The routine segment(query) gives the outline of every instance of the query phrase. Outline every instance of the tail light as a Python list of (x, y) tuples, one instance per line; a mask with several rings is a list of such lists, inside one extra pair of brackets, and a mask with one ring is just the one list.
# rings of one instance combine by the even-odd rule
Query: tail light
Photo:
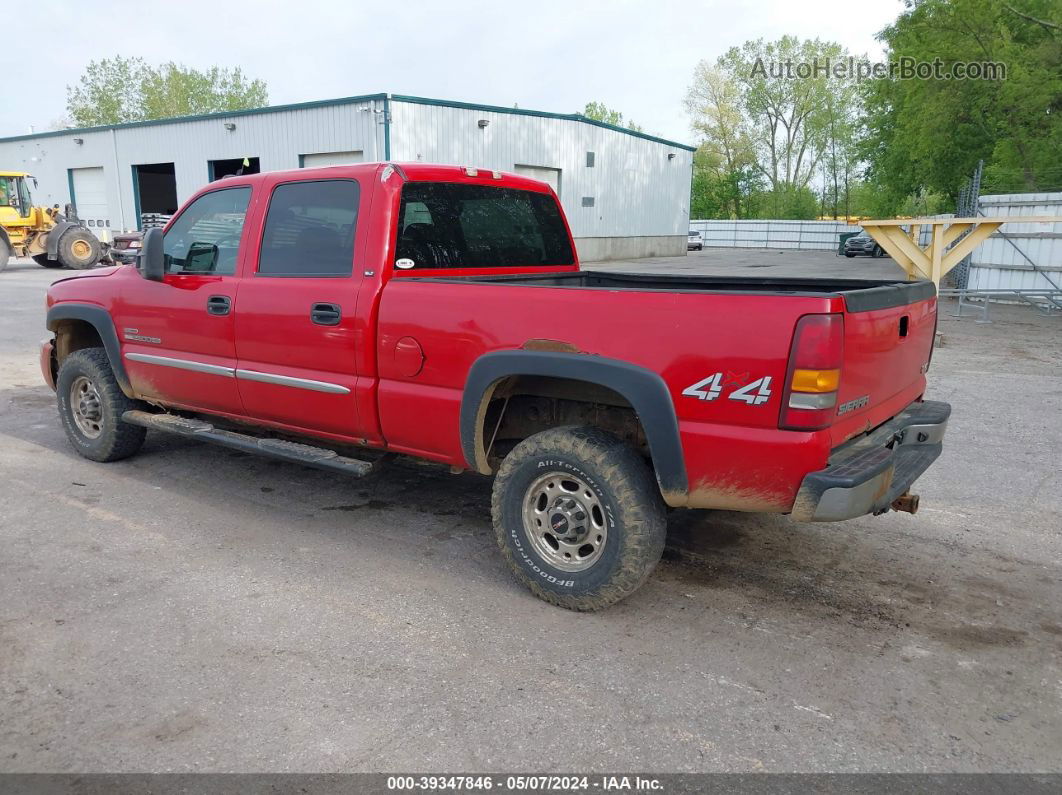
[(803, 315), (797, 323), (790, 352), (788, 369), (779, 424), (780, 428), (794, 430), (817, 430), (827, 427), (832, 423), (840, 380), (843, 355), (844, 323), (842, 314)]

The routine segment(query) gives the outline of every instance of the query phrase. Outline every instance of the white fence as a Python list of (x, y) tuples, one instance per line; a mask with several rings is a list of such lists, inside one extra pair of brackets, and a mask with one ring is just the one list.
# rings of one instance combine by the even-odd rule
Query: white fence
[[(1045, 193), (993, 195), (980, 197), (980, 212), (986, 216), (1019, 217), (1025, 215), (1058, 216), (1058, 222), (1050, 224), (1028, 224), (1009, 222), (972, 253), (967, 284), (969, 289), (1051, 289), (1062, 285), (1062, 193)], [(1038, 273), (1033, 263), (1042, 271)]]
[(859, 227), (838, 221), (735, 220), (690, 220), (690, 229), (701, 232), (706, 247), (726, 247), (813, 250), (837, 250), (841, 233), (859, 231)]

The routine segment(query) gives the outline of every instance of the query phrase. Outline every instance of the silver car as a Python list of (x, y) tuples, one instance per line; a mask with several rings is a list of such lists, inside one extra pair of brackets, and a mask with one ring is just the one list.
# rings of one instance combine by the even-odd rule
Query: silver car
[(867, 256), (878, 258), (884, 256), (884, 252), (869, 234), (864, 231), (854, 236), (847, 239), (844, 244), (844, 256), (851, 258), (857, 256)]
[(695, 250), (699, 251), (703, 250), (703, 239), (701, 233), (695, 230), (690, 230), (688, 233), (688, 244), (687, 249), (688, 251)]

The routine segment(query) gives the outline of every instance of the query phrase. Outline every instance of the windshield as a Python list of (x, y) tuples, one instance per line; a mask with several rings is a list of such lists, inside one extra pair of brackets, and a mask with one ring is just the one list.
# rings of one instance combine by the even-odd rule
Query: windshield
[(507, 267), (573, 265), (575, 260), (570, 241), (557, 204), (550, 194), (481, 185), (424, 182), (406, 184), (402, 191), (396, 264), (399, 269), (422, 268)]
[(26, 178), (13, 176), (0, 176), (0, 205), (18, 209), (21, 216), (27, 216), (32, 205), (32, 202)]
[(16, 206), (16, 178), (4, 176), (0, 176), (0, 206)]

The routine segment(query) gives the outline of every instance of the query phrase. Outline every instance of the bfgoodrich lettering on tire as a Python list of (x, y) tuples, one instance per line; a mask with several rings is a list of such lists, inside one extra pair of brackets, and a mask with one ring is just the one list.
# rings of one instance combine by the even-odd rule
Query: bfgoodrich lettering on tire
[(115, 378), (105, 351), (101, 348), (89, 348), (72, 352), (63, 362), (59, 370), (56, 387), (59, 414), (68, 438), (78, 454), (95, 461), (107, 462), (129, 457), (139, 450), (145, 438), (146, 429), (121, 422), (121, 416), (127, 410), (143, 407), (124, 395)]
[(543, 600), (572, 610), (595, 611), (618, 601), (635, 591), (647, 578), (663, 554), (666, 532), (665, 510), (655, 479), (645, 462), (631, 446), (595, 427), (563, 427), (540, 432), (517, 445), (503, 461), (493, 485), (492, 514), (497, 541), (515, 576)]

